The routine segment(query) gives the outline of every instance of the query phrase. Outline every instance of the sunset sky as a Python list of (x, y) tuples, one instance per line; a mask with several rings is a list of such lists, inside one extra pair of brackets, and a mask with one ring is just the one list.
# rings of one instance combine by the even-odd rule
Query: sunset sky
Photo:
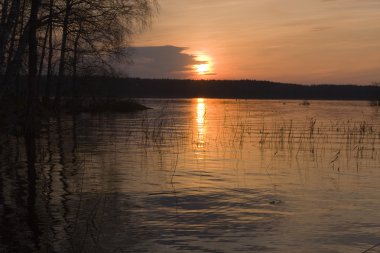
[(368, 84), (380, 80), (380, 0), (207, 0), (159, 0), (160, 11), (151, 28), (134, 37), (132, 45), (133, 65), (126, 68), (130, 76), (157, 78), (236, 79), (256, 79), (309, 84), (320, 83), (345, 83)]

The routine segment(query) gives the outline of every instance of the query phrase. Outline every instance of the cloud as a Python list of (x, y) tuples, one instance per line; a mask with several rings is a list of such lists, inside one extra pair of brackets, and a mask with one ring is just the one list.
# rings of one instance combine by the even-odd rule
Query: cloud
[(183, 47), (178, 47), (170, 45), (165, 46), (135, 47), (128, 49), (131, 56), (132, 64), (121, 64), (117, 66), (118, 72), (124, 75), (127, 75), (131, 77), (154, 78), (187, 78), (191, 77), (192, 71), (192, 66), (196, 64), (201, 64), (206, 62), (196, 60), (196, 56), (184, 52), (189, 48)]

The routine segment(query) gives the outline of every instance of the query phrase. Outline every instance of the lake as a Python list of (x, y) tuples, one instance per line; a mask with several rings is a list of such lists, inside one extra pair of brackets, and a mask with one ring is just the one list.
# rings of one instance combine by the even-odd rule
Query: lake
[(92, 115), (88, 114), (66, 115), (51, 119), (43, 125), (41, 132), (32, 142), (16, 135), (0, 135), (0, 223), (1, 231), (0, 252), (217, 252), (380, 252), (380, 207), (380, 111), (367, 102), (343, 101), (223, 100), (224, 99), (193, 99), (147, 99), (140, 101), (153, 109), (133, 114)]

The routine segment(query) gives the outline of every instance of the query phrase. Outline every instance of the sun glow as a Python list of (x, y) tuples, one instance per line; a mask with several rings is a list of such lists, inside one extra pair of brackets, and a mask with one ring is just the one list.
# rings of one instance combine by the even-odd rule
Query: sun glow
[(213, 62), (211, 57), (205, 54), (201, 53), (197, 55), (196, 60), (197, 61), (200, 63), (198, 64), (193, 65), (193, 68), (195, 72), (198, 76), (211, 75), (213, 74)]

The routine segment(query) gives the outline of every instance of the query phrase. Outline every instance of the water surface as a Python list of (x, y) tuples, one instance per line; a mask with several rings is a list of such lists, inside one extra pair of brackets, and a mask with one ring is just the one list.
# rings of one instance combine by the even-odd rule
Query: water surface
[(362, 252), (380, 242), (380, 168), (380, 120), (378, 110), (364, 102), (311, 101), (309, 105), (300, 101), (278, 101), (195, 99), (170, 100), (150, 99), (142, 102), (154, 109), (135, 114), (95, 115), (85, 114), (52, 118), (33, 142), (11, 135), (1, 136), (0, 165), (0, 210), (1, 234), (0, 251), (40, 252)]

